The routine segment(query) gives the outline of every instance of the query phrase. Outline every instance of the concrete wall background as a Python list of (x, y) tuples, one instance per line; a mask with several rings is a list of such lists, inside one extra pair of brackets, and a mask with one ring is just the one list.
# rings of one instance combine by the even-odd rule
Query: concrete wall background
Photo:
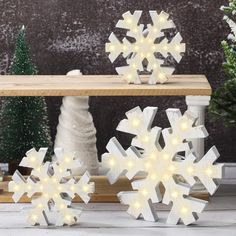
[[(145, 14), (142, 19), (144, 23), (150, 20), (147, 15), (148, 10), (166, 11), (170, 14), (187, 45), (187, 51), (181, 62), (176, 68), (175, 73), (184, 74), (206, 74), (214, 90), (224, 82), (224, 76), (221, 65), (223, 60), (223, 55), (220, 43), (227, 35), (229, 30), (222, 20), (223, 14), (219, 9), (221, 5), (227, 4), (227, 0), (138, 0), (49, 0), (45, 1), (31, 0), (0, 0), (0, 74), (6, 74), (13, 54), (15, 36), (23, 23), (27, 28), (27, 37), (31, 46), (33, 59), (41, 74), (64, 74), (71, 69), (80, 68), (84, 74), (115, 74), (115, 66), (110, 63), (104, 51), (104, 46), (108, 39), (110, 33), (114, 31), (115, 25), (125, 11), (143, 10)], [(170, 107), (176, 107), (185, 110), (184, 98), (174, 97), (135, 97), (123, 97), (109, 98), (90, 97), (91, 109), (97, 129), (97, 143), (99, 154), (104, 153), (106, 144), (114, 134), (125, 144), (131, 138), (115, 131), (118, 122), (124, 117), (124, 113), (135, 106), (139, 105), (143, 108), (147, 106), (159, 106), (159, 111), (154, 123), (167, 128), (168, 124), (164, 110)], [(214, 122), (207, 118), (207, 126), (210, 136), (207, 141), (208, 147), (215, 143), (221, 154), (221, 161), (229, 162), (236, 161), (236, 129), (226, 128), (219, 122)], [(47, 98), (51, 130), (54, 138), (57, 123), (61, 98)]]

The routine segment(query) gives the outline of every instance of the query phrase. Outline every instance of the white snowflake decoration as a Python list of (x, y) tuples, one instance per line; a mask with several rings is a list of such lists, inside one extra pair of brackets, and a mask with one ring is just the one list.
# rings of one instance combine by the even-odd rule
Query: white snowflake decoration
[[(14, 192), (13, 197), (14, 202), (18, 202), (25, 192), (29, 198), (32, 198), (32, 208), (29, 212), (28, 222), (32, 225), (45, 225), (54, 224), (58, 226), (75, 224), (80, 213), (81, 213), (81, 209), (76, 209), (71, 207), (71, 202), (77, 193), (86, 204), (90, 199), (90, 194), (94, 192), (94, 183), (89, 183), (90, 177), (89, 173), (87, 172), (81, 177), (79, 181), (72, 177), (70, 169), (79, 167), (80, 165), (79, 161), (75, 159), (74, 154), (66, 152), (59, 148), (55, 148), (55, 161), (43, 163), (47, 150), (46, 148), (41, 148), (38, 152), (34, 149), (32, 149), (26, 153), (26, 157), (22, 159), (20, 166), (31, 168), (33, 168), (30, 176), (26, 179), (21, 175), (19, 171), (15, 172), (12, 178), (14, 180), (9, 183), (9, 191)], [(54, 214), (55, 223), (49, 222), (48, 215)]]
[[(144, 25), (138, 23), (143, 11), (135, 11), (132, 15), (129, 11), (123, 14), (123, 20), (119, 20), (116, 27), (128, 30), (126, 35), (135, 39), (135, 43), (131, 43), (126, 37), (123, 38), (122, 43), (118, 40), (114, 33), (111, 33), (109, 39), (110, 43), (106, 43), (106, 52), (109, 52), (109, 58), (113, 63), (118, 56), (122, 53), (127, 62), (128, 66), (118, 67), (116, 69), (119, 75), (123, 75), (126, 80), (130, 83), (140, 84), (141, 82), (139, 75), (140, 72), (146, 71), (152, 74), (149, 79), (149, 84), (163, 83), (167, 81), (169, 76), (174, 72), (174, 67), (163, 66), (164, 62), (163, 58), (167, 58), (170, 53), (178, 63), (182, 57), (181, 53), (185, 52), (185, 44), (180, 42), (183, 40), (181, 36), (178, 32), (172, 40), (168, 41), (163, 31), (166, 29), (175, 28), (174, 23), (169, 19), (169, 15), (163, 11), (159, 14), (155, 11), (149, 11), (152, 20), (152, 24), (148, 24), (146, 29), (144, 29)], [(148, 63), (146, 70), (143, 65), (145, 58)], [(162, 59), (156, 57), (156, 53), (160, 53), (163, 57)]]
[[(207, 202), (189, 196), (197, 177), (210, 193), (213, 194), (217, 187), (214, 179), (221, 178), (222, 174), (222, 164), (213, 164), (219, 155), (216, 147), (212, 147), (200, 161), (197, 161), (190, 144), (187, 140), (198, 138), (205, 138), (208, 134), (204, 126), (195, 126), (196, 117), (187, 111), (182, 115), (179, 109), (170, 109), (166, 110), (167, 116), (170, 122), (171, 128), (163, 129), (156, 127), (151, 128), (153, 120), (157, 111), (157, 107), (147, 107), (142, 111), (138, 106), (126, 113), (127, 119), (122, 120), (116, 130), (136, 135), (132, 140), (132, 146), (125, 151), (116, 138), (112, 138), (109, 142), (107, 146), (108, 153), (103, 154), (103, 162), (105, 167), (109, 168), (107, 175), (108, 179), (112, 183), (116, 182), (121, 175), (126, 175), (130, 180), (140, 172), (145, 173), (144, 179), (132, 182), (132, 188), (137, 191), (125, 192), (120, 192), (118, 196), (121, 202), (129, 205), (128, 213), (138, 218), (142, 215), (145, 220), (152, 221), (157, 221), (158, 217), (153, 204), (161, 201), (165, 204), (173, 203), (167, 222), (172, 224), (176, 224), (181, 220), (187, 225), (192, 223), (198, 218), (196, 213), (202, 212)], [(159, 188), (160, 183), (164, 184), (165, 190), (163, 198)], [(163, 149), (159, 143), (161, 133), (164, 140), (165, 145)], [(179, 152), (186, 152), (186, 157), (181, 156)]]

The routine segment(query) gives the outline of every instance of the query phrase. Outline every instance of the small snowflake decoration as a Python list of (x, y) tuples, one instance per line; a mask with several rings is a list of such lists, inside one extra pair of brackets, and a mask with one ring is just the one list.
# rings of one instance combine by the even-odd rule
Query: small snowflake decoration
[[(142, 11), (135, 11), (133, 15), (129, 11), (123, 14), (123, 20), (119, 20), (116, 27), (128, 30), (126, 35), (136, 40), (132, 44), (126, 37), (122, 40), (122, 44), (112, 32), (109, 38), (110, 43), (106, 43), (106, 52), (109, 52), (109, 58), (113, 63), (118, 56), (122, 53), (128, 65), (126, 66), (116, 68), (118, 74), (123, 75), (126, 80), (130, 83), (140, 84), (141, 82), (139, 75), (140, 72), (146, 71), (150, 73), (149, 84), (163, 83), (167, 81), (169, 76), (174, 72), (174, 68), (166, 66), (164, 64), (165, 59), (171, 54), (178, 63), (182, 59), (181, 53), (185, 52), (185, 44), (180, 42), (183, 40), (181, 36), (178, 32), (172, 40), (167, 40), (163, 31), (166, 29), (175, 28), (174, 23), (169, 19), (169, 15), (163, 11), (159, 14), (155, 11), (149, 11), (152, 20), (152, 24), (148, 24), (145, 30), (143, 24), (138, 24), (140, 18), (142, 14)], [(145, 69), (143, 65), (145, 58), (148, 63)], [(161, 54), (162, 58), (157, 58), (157, 53)]]
[[(130, 180), (139, 173), (146, 173), (143, 179), (132, 182), (132, 186), (135, 191), (127, 192), (120, 192), (118, 196), (121, 202), (129, 205), (128, 213), (137, 218), (142, 215), (145, 220), (152, 221), (157, 221), (158, 217), (154, 207), (154, 203), (162, 202), (166, 204), (173, 203), (172, 208), (168, 218), (167, 223), (176, 224), (181, 220), (187, 225), (192, 223), (198, 218), (196, 213), (202, 212), (207, 202), (189, 196), (197, 177), (201, 182), (212, 195), (217, 187), (214, 180), (222, 176), (222, 164), (213, 164), (219, 155), (216, 148), (212, 147), (201, 160), (197, 161), (192, 149), (191, 144), (188, 140), (198, 138), (205, 138), (208, 134), (204, 126), (195, 126), (196, 118), (188, 111), (182, 115), (179, 109), (169, 109), (166, 111), (171, 127), (163, 130), (158, 127), (151, 128), (153, 120), (157, 111), (156, 107), (147, 107), (142, 111), (138, 106), (126, 113), (127, 119), (122, 120), (118, 125), (117, 130), (131, 134), (135, 136), (132, 140), (132, 146), (125, 151), (116, 138), (112, 138), (109, 142), (107, 146), (108, 153), (103, 154), (103, 163), (109, 170), (107, 174), (108, 179), (112, 183), (116, 182), (120, 176), (126, 175)], [(159, 188), (161, 182), (165, 188), (165, 192), (163, 198)], [(159, 140), (161, 133), (164, 140), (165, 146), (161, 147)], [(186, 152), (186, 157), (181, 156), (179, 152)]]
[(90, 177), (89, 173), (87, 172), (81, 177), (79, 181), (72, 177), (70, 170), (80, 166), (79, 161), (75, 159), (74, 154), (66, 152), (59, 148), (54, 149), (56, 158), (53, 162), (49, 162), (43, 163), (47, 150), (46, 148), (41, 148), (38, 152), (34, 149), (32, 149), (26, 153), (26, 157), (22, 159), (20, 166), (31, 168), (33, 169), (30, 176), (26, 179), (21, 175), (19, 171), (15, 172), (12, 178), (14, 180), (9, 183), (9, 191), (14, 192), (13, 197), (14, 202), (18, 202), (26, 192), (28, 197), (33, 199), (32, 202), (33, 207), (29, 212), (28, 222), (32, 225), (47, 225), (52, 224), (49, 220), (47, 215), (54, 215), (55, 222), (54, 224), (58, 226), (75, 224), (80, 213), (81, 213), (81, 209), (76, 209), (71, 207), (71, 202), (77, 193), (86, 204), (90, 199), (90, 194), (94, 192), (94, 183), (89, 183)]

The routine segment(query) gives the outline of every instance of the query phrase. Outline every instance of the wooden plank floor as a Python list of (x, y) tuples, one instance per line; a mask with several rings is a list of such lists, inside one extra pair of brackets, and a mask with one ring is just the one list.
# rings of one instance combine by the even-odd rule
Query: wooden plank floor
[(148, 76), (141, 76), (145, 84), (139, 85), (130, 85), (125, 82), (121, 76), (115, 75), (94, 75), (72, 76), (53, 76), (49, 75), (43, 76), (11, 76), (5, 75), (0, 77), (0, 96), (186, 96), (191, 95), (206, 96), (210, 96), (212, 92), (211, 87), (207, 79), (204, 75), (174, 75), (170, 77), (168, 82), (164, 84), (150, 85), (146, 84)]
[(159, 222), (146, 222), (142, 220), (135, 220), (126, 213), (120, 204), (89, 204), (82, 214), (77, 225), (70, 228), (68, 227), (62, 228), (50, 227), (52, 228), (32, 227), (28, 226), (25, 221), (26, 211), (20, 211), (24, 205), (20, 204), (4, 204), (0, 205), (0, 235), (9, 236), (24, 236), (31, 235), (38, 236), (47, 235), (66, 236), (64, 235), (89, 236), (118, 235), (127, 236), (155, 236), (159, 235), (174, 236), (180, 235), (197, 236), (206, 236), (211, 235), (218, 236), (223, 235), (232, 236), (236, 236), (236, 213), (235, 204), (232, 203), (231, 210), (213, 210), (211, 209), (199, 215), (200, 217), (199, 221), (193, 225), (188, 227), (181, 225), (174, 226), (165, 224), (165, 220), (169, 212), (164, 210), (159, 210)]

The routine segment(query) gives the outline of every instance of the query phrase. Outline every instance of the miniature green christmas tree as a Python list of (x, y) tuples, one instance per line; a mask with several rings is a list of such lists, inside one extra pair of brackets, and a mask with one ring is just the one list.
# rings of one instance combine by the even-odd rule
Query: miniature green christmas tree
[[(0, 144), (0, 161), (14, 163), (18, 163), (28, 150), (32, 148), (49, 147), (51, 146), (51, 141), (49, 129), (46, 105), (44, 97), (8, 97), (3, 100), (1, 113), (0, 136), (1, 137)], [(25, 38), (25, 28), (23, 26), (16, 40), (16, 47), (13, 62), (10, 68), (10, 74), (15, 75), (37, 75), (37, 69), (33, 64), (30, 57), (30, 51)]]
[(225, 61), (223, 65), (223, 68), (227, 78), (222, 87), (218, 88), (213, 94), (210, 106), (210, 111), (213, 117), (213, 118), (222, 120), (226, 126), (236, 126), (236, 24), (233, 20), (229, 18), (229, 14), (233, 19), (236, 15), (236, 0), (229, 0), (229, 6), (220, 8), (225, 12), (224, 20), (228, 23), (231, 30), (231, 32), (228, 37), (229, 42), (223, 41), (222, 44), (225, 56)]

